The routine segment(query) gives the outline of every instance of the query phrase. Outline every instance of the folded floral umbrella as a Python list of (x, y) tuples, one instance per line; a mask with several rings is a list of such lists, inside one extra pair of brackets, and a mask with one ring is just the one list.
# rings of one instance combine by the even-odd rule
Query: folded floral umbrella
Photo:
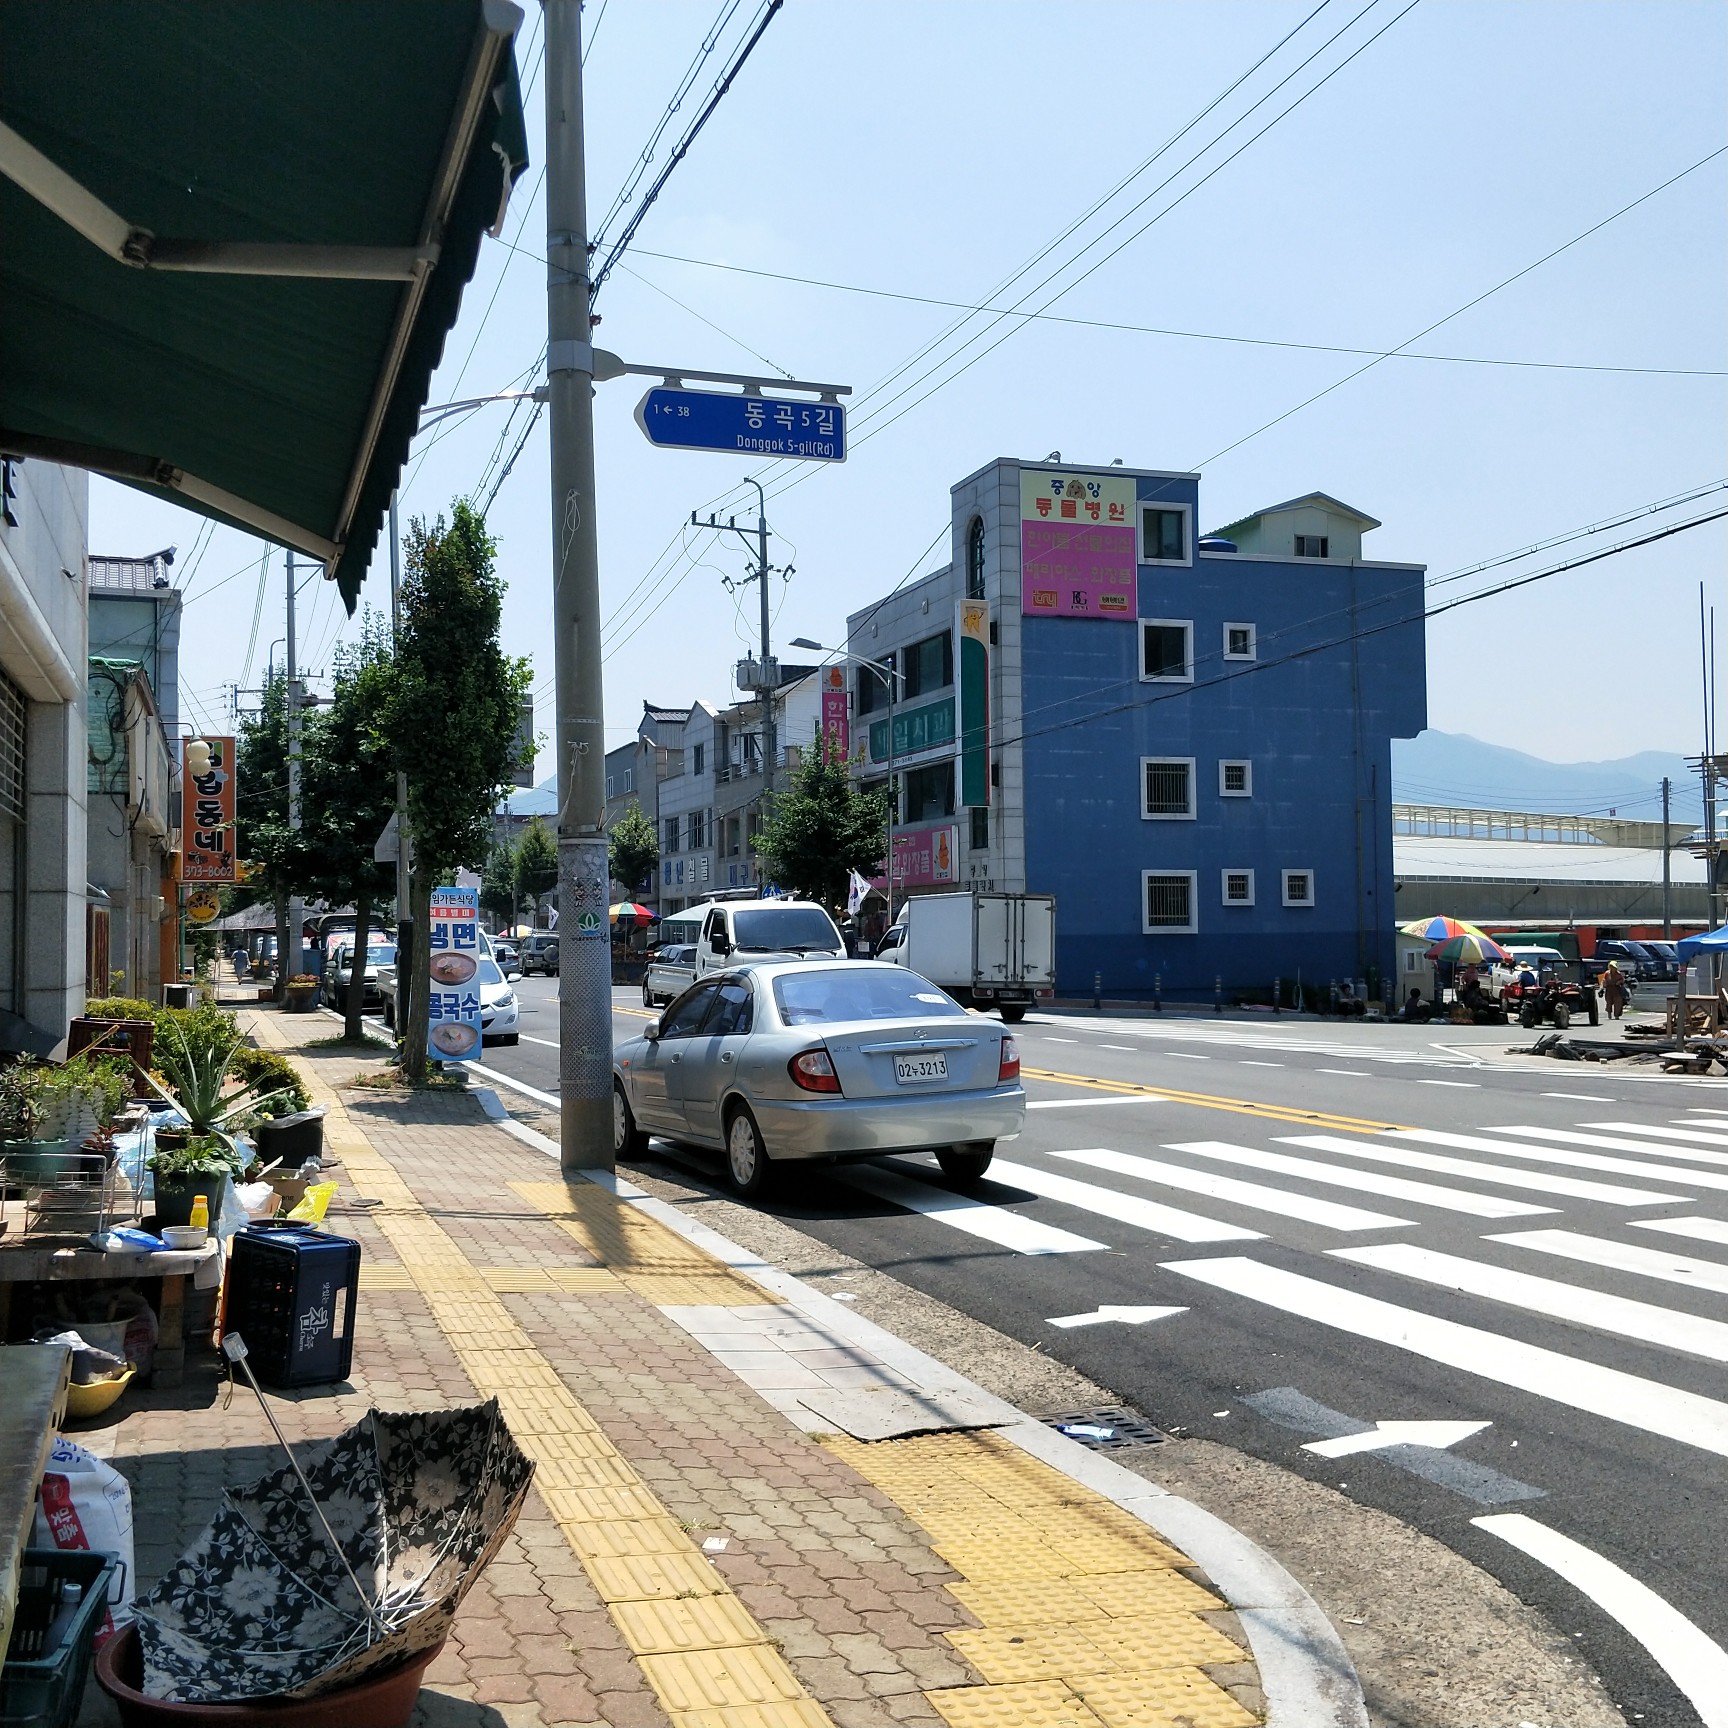
[(1461, 935), (1481, 936), (1485, 933), (1473, 924), (1446, 916), (1438, 915), (1430, 918), (1414, 920), (1400, 926), (1401, 932), (1407, 935), (1437, 942)]
[(135, 1609), (147, 1696), (180, 1703), (215, 1703), (274, 1696), (305, 1698), (329, 1692), (443, 1642), (462, 1597), (513, 1527), (533, 1473), (493, 1401), (464, 1409), (404, 1414), (371, 1413), (342, 1435), (299, 1451), (297, 1460), (245, 1488), (228, 1488), (210, 1526)]

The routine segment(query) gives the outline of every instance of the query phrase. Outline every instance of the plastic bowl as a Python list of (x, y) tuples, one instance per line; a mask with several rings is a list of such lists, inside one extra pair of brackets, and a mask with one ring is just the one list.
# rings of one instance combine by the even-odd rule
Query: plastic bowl
[(67, 1415), (72, 1418), (85, 1419), (105, 1413), (119, 1398), (133, 1377), (135, 1368), (128, 1366), (125, 1370), (111, 1379), (69, 1386), (67, 1397)]
[(160, 1228), (160, 1235), (170, 1250), (184, 1251), (201, 1249), (209, 1238), (207, 1229), (199, 1226), (181, 1225), (167, 1225)]

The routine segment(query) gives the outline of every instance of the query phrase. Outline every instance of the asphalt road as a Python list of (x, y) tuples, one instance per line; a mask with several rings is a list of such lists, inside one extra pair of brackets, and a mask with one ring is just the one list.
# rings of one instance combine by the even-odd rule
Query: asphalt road
[[(1225, 1442), (1299, 1472), (1413, 1524), (1481, 1565), (1572, 1635), (1628, 1717), (1658, 1728), (1728, 1724), (1728, 1593), (1720, 1553), (1720, 1496), (1728, 1431), (1728, 1084), (1646, 1078), (1585, 1064), (1508, 1065), (1499, 1053), (1526, 1037), (1511, 1030), (1042, 1014), (1018, 1028), (1030, 1109), (1024, 1135), (999, 1147), (989, 1181), (963, 1196), (924, 1158), (794, 1174), (765, 1205), (807, 1233), (1082, 1371), (1169, 1431)], [(521, 1045), (487, 1050), (486, 1068), (548, 1097), (557, 1093), (555, 980), (524, 980)], [(1365, 1450), (1309, 1447), (1406, 1420), (1460, 1425)], [(638, 992), (617, 991), (617, 1036), (635, 1036), (645, 1017)], [(657, 1155), (718, 1182), (718, 1164), (655, 1144)]]

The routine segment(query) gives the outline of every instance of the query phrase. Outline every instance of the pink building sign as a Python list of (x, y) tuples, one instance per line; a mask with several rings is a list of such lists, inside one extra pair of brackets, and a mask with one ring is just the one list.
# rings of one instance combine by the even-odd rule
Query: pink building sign
[(1037, 616), (1134, 620), (1137, 610), (1134, 481), (1122, 477), (1023, 469), (1021, 506), (1023, 614)]
[(839, 666), (824, 669), (821, 686), (821, 730), (829, 758), (849, 759), (849, 729), (848, 696), (844, 672)]
[[(897, 832), (894, 837), (894, 888), (949, 884), (956, 882), (960, 829), (954, 824), (933, 829)], [(873, 887), (885, 888), (884, 878), (878, 876), (871, 879)]]

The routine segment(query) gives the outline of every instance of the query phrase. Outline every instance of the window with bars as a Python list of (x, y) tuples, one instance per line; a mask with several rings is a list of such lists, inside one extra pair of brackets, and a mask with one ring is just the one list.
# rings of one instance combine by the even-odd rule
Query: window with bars
[(1219, 764), (1219, 794), (1225, 797), (1248, 797), (1252, 795), (1252, 763), (1248, 759), (1221, 760)]
[(1253, 870), (1224, 870), (1222, 874), (1222, 903), (1226, 906), (1253, 906), (1255, 901)]
[(1311, 907), (1315, 904), (1314, 881), (1312, 873), (1306, 870), (1286, 870), (1282, 872), (1283, 888), (1283, 904), (1288, 907)]
[(1142, 625), (1142, 678), (1146, 680), (1191, 681), (1193, 676), (1191, 647), (1192, 625), (1186, 621), (1164, 620), (1143, 620)]
[(1153, 872), (1143, 872), (1144, 934), (1195, 933), (1195, 872)]
[(0, 673), (0, 812), (22, 822), (26, 815), (26, 705), (24, 695), (10, 679)]
[(1148, 819), (1190, 819), (1194, 818), (1193, 781), (1194, 759), (1143, 758), (1141, 762), (1143, 781), (1143, 816)]

